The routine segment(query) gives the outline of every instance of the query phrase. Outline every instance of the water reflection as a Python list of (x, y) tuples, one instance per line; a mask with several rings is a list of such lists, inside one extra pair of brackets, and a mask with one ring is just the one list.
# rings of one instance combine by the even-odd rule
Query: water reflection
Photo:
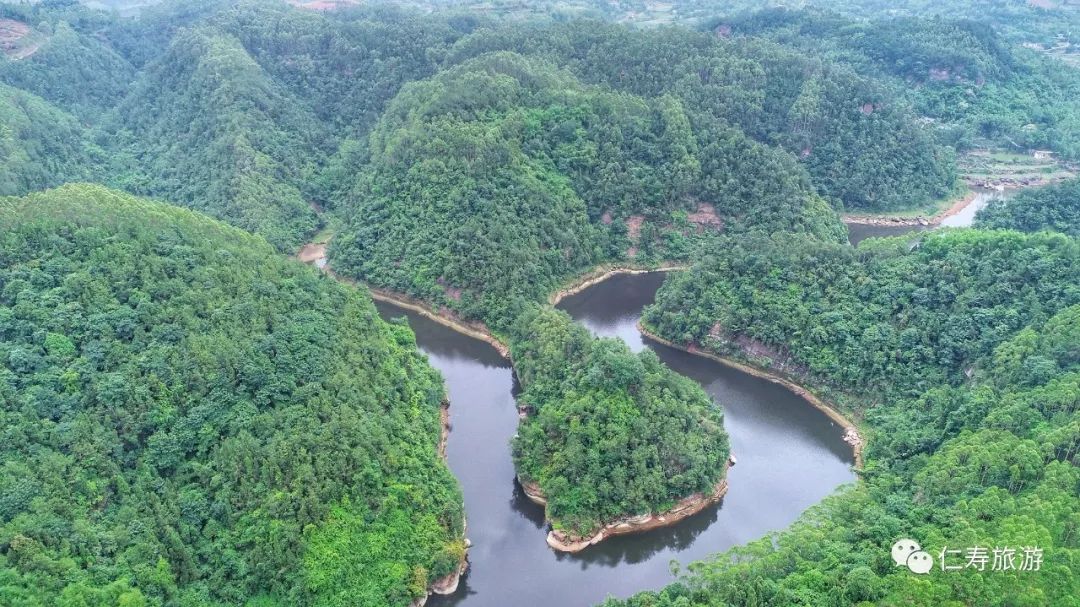
[(645, 589), (657, 589), (671, 581), (670, 561), (691, 562), (790, 525), (804, 510), (853, 478), (851, 449), (842, 441), (842, 429), (823, 414), (780, 386), (642, 338), (635, 326), (643, 306), (650, 303), (664, 278), (662, 274), (615, 277), (566, 300), (560, 306), (598, 335), (624, 338), (635, 351), (651, 347), (666, 364), (700, 383), (725, 412), (725, 425), (740, 463), (729, 471), (730, 491), (723, 501), (676, 525), (642, 534), (613, 537), (576, 555), (556, 553), (547, 546), (543, 509), (527, 499), (515, 479), (508, 444), (517, 427), (514, 375), (508, 363), (484, 343), (463, 336), (429, 320), (385, 304), (378, 304), (384, 317), (406, 315), (431, 363), (443, 373), (450, 394), (452, 429), (448, 445), (448, 462), (463, 487), (468, 523), (471, 568), (453, 596), (430, 598), (429, 607), (532, 607), (596, 605), (609, 595), (625, 597)]

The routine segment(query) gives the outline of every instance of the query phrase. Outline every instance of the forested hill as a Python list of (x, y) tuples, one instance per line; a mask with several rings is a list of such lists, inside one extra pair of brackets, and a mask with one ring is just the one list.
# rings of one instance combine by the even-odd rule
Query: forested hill
[(597, 339), (584, 327), (572, 322), (564, 312), (536, 307), (525, 311), (514, 324), (511, 343), (516, 372), (523, 389), (517, 400), (527, 415), (512, 442), (515, 466), (521, 480), (538, 485), (547, 499), (546, 512), (555, 529), (569, 537), (591, 538), (600, 526), (630, 515), (666, 512), (682, 499), (696, 494), (711, 495), (725, 478), (730, 451), (728, 437), (723, 426), (723, 413), (696, 382), (670, 371), (650, 349), (635, 355), (621, 339)]
[[(1076, 575), (1080, 429), (1080, 242), (1062, 235), (967, 230), (926, 235), (913, 245), (907, 237), (865, 242), (855, 250), (818, 243), (755, 243), (731, 249), (667, 283), (645, 315), (647, 325), (669, 339), (752, 361), (815, 386), (860, 417), (868, 439), (862, 483), (823, 502), (788, 530), (692, 566), (684, 580), (662, 591), (606, 604), (639, 607), (747, 605), (957, 604), (998, 605), (1066, 605), (1080, 594), (1080, 576)], [(888, 548), (900, 537), (916, 538), (937, 560), (944, 547), (1010, 545), (1044, 550), (1039, 571), (988, 572), (935, 570), (921, 579), (892, 563)]]
[[(797, 158), (806, 169), (817, 192), (839, 208), (881, 210), (918, 207), (951, 193), (956, 177), (952, 154), (935, 143), (932, 133), (917, 122), (915, 114), (886, 89), (840, 65), (782, 47), (744, 38), (729, 40), (712, 32), (697, 32), (676, 28), (639, 30), (598, 22), (578, 20), (563, 24), (527, 24), (483, 29), (457, 43), (448, 60), (455, 61), (495, 50), (511, 50), (564, 65), (584, 81), (647, 97), (670, 96), (680, 101), (688, 113), (692, 127), (700, 132), (727, 126), (735, 127), (756, 141), (778, 148)], [(705, 158), (723, 151), (701, 150)]]
[(303, 181), (310, 180), (320, 159), (325, 158), (334, 143), (306, 105), (273, 82), (233, 35), (208, 27), (184, 31), (175, 38), (164, 56), (147, 70), (112, 118), (116, 146), (131, 157), (132, 174), (124, 174), (118, 179), (127, 189), (193, 207), (244, 229), (260, 233), (282, 250), (297, 249), (318, 226), (316, 214), (301, 189)]
[(753, 162), (762, 158), (782, 167), (785, 158), (727, 129), (731, 151), (726, 171), (760, 179), (772, 193), (744, 203), (761, 210), (755, 221), (738, 219), (738, 197), (714, 212), (696, 200), (703, 171), (695, 135), (680, 101), (670, 97), (648, 99), (581, 83), (572, 75), (538, 59), (502, 51), (471, 59), (432, 78), (406, 86), (385, 111), (370, 138), (370, 161), (349, 197), (358, 203), (341, 233), (333, 240), (330, 255), (335, 271), (482, 319), (508, 341), (524, 388), (522, 403), (529, 412), (515, 444), (516, 469), (524, 480), (538, 484), (548, 499), (548, 516), (559, 531), (590, 538), (601, 526), (623, 516), (662, 512), (693, 493), (709, 493), (724, 476), (728, 447), (719, 412), (699, 388), (676, 376), (653, 357), (633, 355), (624, 344), (598, 341), (563, 314), (537, 305), (569, 277), (608, 260), (649, 264), (673, 256), (685, 256), (726, 229), (735, 233), (767, 229), (805, 231), (836, 240), (844, 234), (833, 213), (802, 180), (787, 181)]
[(963, 382), (966, 373), (1005, 339), (1028, 325), (1040, 326), (1055, 311), (1080, 302), (1080, 243), (1059, 234), (1024, 235), (1016, 232), (963, 230), (930, 233), (913, 242), (906, 238), (868, 241), (855, 248), (810, 242), (759, 241), (736, 244), (667, 283), (644, 317), (650, 326), (681, 343), (696, 342), (720, 351), (749, 356), (766, 364), (784, 366), (794, 374), (827, 381), (834, 388), (879, 399), (916, 396), (934, 385)]
[(101, 159), (79, 120), (32, 94), (0, 84), (0, 195), (13, 195), (57, 185), (70, 181), (90, 179), (99, 173), (95, 169)]
[(0, 81), (38, 95), (85, 121), (92, 121), (111, 108), (122, 99), (135, 76), (135, 68), (107, 45), (91, 34), (78, 31), (66, 21), (58, 19), (30, 20), (32, 13), (25, 15), (22, 11), (4, 10), (0, 6), (0, 18), (10, 15), (16, 18), (27, 18), (34, 27), (28, 35), (36, 49), (32, 54), (18, 61), (0, 61)]
[[(973, 383), (960, 387), (935, 386), (920, 397), (886, 403), (867, 420), (883, 430), (870, 443), (864, 482), (815, 506), (791, 528), (690, 567), (683, 579), (661, 591), (643, 593), (626, 601), (607, 601), (603, 607), (717, 607), (734, 604), (768, 606), (809, 605), (837, 606), (858, 605), (1071, 605), (1079, 594), (1077, 530), (1080, 469), (1077, 465), (1077, 403), (1080, 399), (1080, 307), (1066, 308), (1041, 326), (1026, 328), (980, 361), (984, 370)], [(1015, 547), (1017, 571), (937, 570), (920, 577), (893, 563), (888, 548), (901, 537), (915, 538), (937, 560), (943, 550), (962, 546)], [(1042, 549), (1039, 571), (1023, 570), (1025, 547)], [(965, 564), (949, 553), (948, 566)], [(915, 448), (903, 443), (918, 436)]]
[(419, 353), (408, 327), (383, 323), (368, 298), (280, 255), (262, 239), (191, 212), (90, 185), (72, 185), (23, 198), (0, 198), (0, 449), (0, 605), (323, 605), (406, 606), (424, 593), (429, 582), (454, 570), (463, 552), (463, 511), (459, 487), (438, 455), (442, 382)]
[(1038, 51), (1008, 44), (998, 28), (970, 13), (966, 18), (925, 17), (852, 19), (827, 11), (777, 9), (718, 19), (715, 25), (735, 36), (763, 37), (811, 55), (849, 66), (860, 74), (889, 88), (893, 97), (906, 100), (921, 115), (933, 121), (942, 141), (964, 149), (986, 139), (1009, 149), (1022, 148), (1051, 149), (1068, 158), (1080, 159), (1080, 72)]
[[(848, 68), (756, 41), (724, 41), (711, 34), (682, 29), (643, 31), (592, 21), (528, 24), (450, 12), (423, 14), (406, 10), (356, 7), (330, 12), (307, 11), (278, 2), (210, 0), (161, 3), (134, 19), (88, 9), (68, 0), (0, 5), (0, 16), (24, 33), (0, 59), (0, 83), (42, 97), (51, 108), (77, 117), (84, 132), (65, 138), (68, 146), (102, 148), (105, 164), (53, 154), (72, 170), (54, 171), (28, 143), (18, 154), (30, 158), (5, 191), (18, 194), (68, 178), (90, 178), (128, 191), (186, 205), (262, 235), (283, 251), (292, 251), (330, 220), (319, 209), (346, 216), (364, 201), (354, 194), (354, 173), (387, 161), (367, 154), (368, 134), (402, 86), (465, 66), (470, 60), (497, 50), (513, 51), (572, 76), (553, 87), (588, 88), (598, 95), (630, 95), (652, 105), (651, 112), (683, 113), (695, 145), (682, 153), (698, 164), (673, 177), (691, 183), (682, 193), (719, 208), (733, 226), (757, 222), (772, 229), (822, 230), (820, 201), (807, 202), (812, 192), (838, 207), (881, 209), (920, 206), (951, 193), (956, 178), (952, 158), (904, 106), (891, 103), (875, 81), (853, 75)], [(623, 149), (621, 160), (647, 166), (654, 152), (640, 147)], [(564, 165), (592, 160), (560, 156), (576, 152), (565, 146), (545, 152)], [(592, 193), (620, 184), (612, 177), (592, 180)], [(661, 188), (633, 177), (625, 187)], [(666, 201), (647, 210), (661, 215), (672, 209)], [(32, 177), (43, 172), (54, 175), (51, 181)], [(684, 200), (682, 207), (693, 213), (698, 208)]]
[(297, 249), (322, 223), (316, 208), (329, 202), (329, 194), (320, 175), (331, 156), (347, 138), (363, 138), (375, 118), (402, 83), (434, 72), (433, 56), (455, 36), (455, 31), (439, 19), (376, 13), (355, 19), (332, 18), (271, 3), (245, 3), (219, 12), (172, 37), (167, 51), (144, 69), (134, 87), (107, 122), (108, 142), (126, 159), (112, 171), (121, 187), (196, 208), (243, 228), (260, 233), (284, 251)]
[(330, 254), (336, 269), (375, 284), (411, 294), (506, 328), (527, 301), (542, 299), (568, 277), (606, 261), (654, 263), (658, 260), (689, 257), (697, 244), (722, 232), (779, 231), (804, 233), (839, 242), (845, 234), (834, 213), (813, 191), (806, 176), (789, 156), (755, 142), (719, 120), (695, 126), (684, 103), (670, 95), (648, 98), (581, 83), (575, 76), (539, 58), (498, 51), (466, 61), (429, 80), (410, 85), (392, 103), (370, 138), (370, 161), (348, 198), (355, 202), (350, 221), (334, 241)]
[(1013, 197), (994, 201), (978, 213), (975, 224), (981, 227), (1010, 228), (1025, 231), (1051, 230), (1065, 233), (1075, 237), (1080, 237), (1080, 179), (1073, 179), (1068, 181), (1032, 190), (1022, 191)]
[[(89, 177), (126, 190), (188, 206), (260, 234), (283, 251), (294, 251), (323, 224), (317, 212), (341, 184), (332, 170), (322, 176), (340, 145), (353, 150), (403, 83), (433, 74), (442, 50), (474, 26), (472, 18), (456, 19), (453, 27), (446, 17), (377, 9), (330, 15), (296, 9), (283, 3), (255, 1), (229, 2), (208, 0), (203, 2), (162, 4), (139, 19), (124, 19), (67, 2), (0, 6), (0, 17), (29, 30), (19, 43), (34, 52), (0, 56), (0, 81), (16, 88), (0, 90), (5, 100), (23, 91), (43, 96), (49, 109), (77, 115), (83, 131), (65, 138), (65, 145), (78, 149), (96, 145), (106, 151), (104, 167), (66, 153), (39, 159), (34, 138), (13, 142), (13, 156), (30, 157), (10, 178), (5, 193), (18, 194), (68, 179)], [(41, 180), (38, 173), (51, 173), (52, 180)]]

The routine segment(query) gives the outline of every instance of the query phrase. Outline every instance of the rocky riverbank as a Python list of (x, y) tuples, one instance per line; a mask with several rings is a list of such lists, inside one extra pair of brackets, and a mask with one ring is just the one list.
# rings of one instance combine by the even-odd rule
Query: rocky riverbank
[(805, 387), (787, 378), (764, 369), (707, 351), (694, 344), (686, 346), (672, 342), (652, 332), (639, 321), (637, 328), (645, 336), (664, 345), (713, 360), (727, 366), (783, 386), (824, 413), (835, 422), (844, 428), (844, 441), (852, 447), (856, 470), (864, 466), (862, 456), (865, 443), (856, 425), (840, 412), (837, 408), (818, 397)]
[(884, 226), (936, 226), (946, 219), (958, 213), (975, 201), (979, 192), (972, 191), (956, 201), (948, 208), (930, 217), (918, 216), (858, 215), (851, 214), (842, 216), (842, 220), (848, 224)]
[[(659, 513), (647, 513), (639, 515), (623, 517), (604, 525), (594, 534), (588, 537), (579, 537), (554, 529), (549, 531), (546, 541), (552, 549), (562, 552), (575, 553), (613, 536), (643, 532), (675, 524), (696, 514), (707, 507), (720, 501), (728, 490), (727, 471), (731, 464), (730, 459), (724, 470), (724, 478), (716, 484), (711, 492), (694, 494), (681, 499), (674, 507)], [(547, 501), (540, 487), (535, 483), (524, 481), (519, 476), (519, 482), (528, 498), (539, 505), (546, 506)]]
[(493, 347), (500, 355), (509, 360), (511, 356), (509, 347), (493, 335), (486, 325), (480, 322), (464, 320), (451, 311), (444, 308), (440, 310), (422, 301), (400, 293), (372, 287), (368, 287), (373, 299), (390, 303), (402, 308), (408, 309), (460, 333), (487, 343)]
[[(410, 607), (423, 607), (427, 602), (431, 594), (442, 595), (450, 595), (457, 591), (461, 578), (468, 569), (467, 553), (459, 565), (458, 569), (443, 577), (435, 580), (428, 586), (428, 595), (415, 599), (410, 605)], [(466, 538), (466, 549), (470, 544)]]

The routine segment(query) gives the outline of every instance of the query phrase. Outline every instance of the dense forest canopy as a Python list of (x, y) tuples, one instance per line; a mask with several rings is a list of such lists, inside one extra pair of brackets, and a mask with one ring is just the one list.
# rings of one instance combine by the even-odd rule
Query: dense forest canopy
[[(852, 75), (849, 68), (755, 41), (727, 41), (681, 28), (646, 32), (598, 22), (529, 25), (456, 11), (423, 15), (406, 9), (353, 7), (329, 12), (307, 11), (276, 2), (208, 0), (191, 3), (161, 3), (133, 18), (87, 9), (66, 1), (0, 5), (0, 16), (32, 28), (37, 50), (24, 57), (0, 58), (0, 80), (78, 118), (87, 131), (74, 138), (104, 149), (104, 168), (82, 161), (75, 177), (92, 175), (112, 186), (192, 207), (262, 235), (284, 251), (294, 250), (328, 221), (319, 209), (338, 210), (343, 216), (363, 202), (353, 195), (353, 173), (375, 169), (380, 159), (367, 154), (368, 134), (402, 86), (455, 68), (491, 51), (510, 50), (568, 73), (598, 94), (630, 94), (670, 114), (684, 114), (694, 143), (683, 152), (692, 163), (679, 168), (683, 195), (723, 209), (728, 215), (801, 231), (836, 233), (814, 192), (836, 206), (881, 210), (922, 205), (952, 193), (956, 178), (950, 151), (937, 145), (906, 106), (885, 102), (884, 90), (869, 77)], [(621, 161), (647, 166), (652, 149), (624, 148)], [(605, 181), (592, 178), (593, 194), (616, 182), (610, 175)], [(41, 163), (30, 163), (25, 172), (42, 171)], [(633, 178), (632, 187), (653, 187)], [(10, 193), (34, 190), (22, 185)], [(603, 193), (613, 199), (623, 190)]]
[(933, 232), (915, 239), (865, 240), (858, 248), (810, 242), (763, 241), (734, 243), (690, 272), (671, 278), (644, 317), (651, 326), (682, 343), (699, 342), (715, 350), (737, 352), (746, 349), (768, 364), (784, 365), (800, 373), (826, 378), (837, 388), (854, 390), (880, 398), (917, 396), (933, 385), (961, 382), (969, 368), (1010, 335), (1028, 325), (1042, 322), (1060, 308), (1080, 302), (1080, 246), (1073, 240), (1060, 235), (965, 230)]
[(1071, 159), (1080, 157), (1080, 73), (1034, 50), (1008, 45), (997, 31), (983, 20), (948, 18), (897, 18), (854, 20), (831, 12), (775, 10), (748, 14), (720, 22), (734, 34), (768, 38), (788, 48), (795, 48), (844, 64), (890, 88), (893, 96), (909, 101), (919, 114), (933, 120), (942, 140), (964, 149), (987, 139), (1007, 148), (1049, 148)]
[(548, 57), (569, 67), (585, 81), (648, 97), (669, 95), (679, 100), (687, 110), (693, 127), (702, 134), (734, 126), (753, 139), (787, 152), (805, 166), (817, 191), (837, 206), (878, 210), (916, 207), (950, 194), (956, 179), (952, 156), (936, 144), (908, 107), (894, 102), (882, 87), (842, 66), (796, 53), (779, 46), (749, 39), (727, 40), (710, 32), (692, 32), (674, 27), (642, 31), (596, 22), (576, 21), (564, 24), (488, 28), (465, 38), (455, 47), (450, 60), (498, 49)]
[[(696, 264), (668, 281), (644, 319), (662, 337), (778, 371), (819, 390), (857, 419), (870, 438), (862, 479), (782, 532), (696, 565), (676, 585), (612, 605), (655, 607), (703, 605), (1066, 604), (1079, 595), (1080, 332), (1076, 180), (995, 203), (979, 215), (978, 229), (847, 244), (839, 212), (918, 212), (960, 193), (956, 155), (983, 146), (1080, 158), (1076, 2), (976, 1), (672, 2), (569, 0), (530, 3), (417, 0), (393, 7), (253, 0), (99, 0), (99, 11), (72, 0), (0, 4), (0, 414), (0, 416), (0, 603), (16, 605), (409, 605), (458, 566), (464, 551), (461, 492), (437, 453), (442, 382), (423, 360), (407, 327), (380, 321), (366, 296), (285, 258), (313, 238), (328, 239), (332, 270), (489, 327), (510, 348), (522, 386), (523, 419), (511, 449), (520, 478), (541, 487), (555, 528), (584, 535), (618, 517), (659, 511), (722, 480), (729, 449), (721, 412), (696, 384), (614, 340), (598, 339), (544, 302), (551, 293), (597, 265)], [(906, 534), (929, 545), (1038, 545), (1046, 552), (1041, 572), (913, 578), (893, 569), (887, 547)]]
[(61, 20), (31, 21), (35, 26), (34, 36), (42, 37), (41, 47), (23, 60), (0, 62), (0, 81), (38, 95), (59, 107), (78, 116), (85, 121), (91, 121), (113, 107), (122, 99), (135, 76), (135, 69), (123, 58), (95, 37), (75, 30), (68, 22)]
[(1073, 179), (1068, 181), (1032, 190), (1023, 191), (1010, 198), (992, 201), (990, 205), (980, 211), (976, 218), (976, 226), (992, 228), (1009, 228), (1029, 232), (1043, 230), (1059, 231), (1074, 237), (1080, 237), (1080, 179)]
[(668, 511), (679, 499), (698, 493), (709, 494), (724, 476), (730, 451), (721, 413), (697, 383), (667, 370), (651, 350), (635, 355), (620, 339), (597, 339), (561, 311), (534, 308), (521, 315), (513, 329), (514, 367), (523, 387), (518, 403), (527, 413), (513, 442), (514, 459), (521, 479), (538, 484), (548, 500), (547, 513), (557, 529), (589, 538), (601, 525), (622, 516)]
[[(698, 141), (681, 102), (671, 96), (649, 99), (587, 85), (548, 63), (505, 51), (470, 59), (430, 80), (408, 86), (391, 104), (370, 137), (371, 161), (348, 198), (356, 201), (345, 229), (335, 240), (330, 254), (336, 269), (379, 285), (450, 306), (503, 327), (517, 315), (517, 299), (539, 300), (568, 277), (605, 261), (651, 262), (690, 254), (692, 242), (712, 238), (720, 230), (808, 231), (837, 241), (843, 233), (833, 213), (802, 183), (751, 166), (770, 159), (770, 152), (729, 129), (714, 134), (727, 135), (731, 158), (700, 157)], [(688, 215), (704, 208), (697, 195), (702, 184), (730, 180), (742, 164), (762, 182), (742, 184), (749, 199), (720, 198), (700, 225)]]
[[(98, 179), (126, 190), (189, 206), (264, 236), (281, 250), (293, 251), (323, 225), (317, 212), (337, 186), (333, 172), (327, 179), (320, 175), (339, 148), (355, 149), (351, 142), (362, 140), (382, 109), (403, 83), (434, 73), (440, 50), (473, 26), (473, 20), (424, 17), (385, 9), (329, 16), (273, 2), (209, 2), (169, 3), (148, 10), (143, 18), (132, 20), (84, 9), (72, 1), (26, 5), (0, 5), (0, 17), (32, 25), (42, 43), (26, 58), (0, 58), (0, 81), (38, 96), (93, 128), (69, 138), (71, 147), (100, 146), (108, 160)], [(46, 170), (41, 159), (20, 171), (29, 175)], [(31, 187), (9, 187), (7, 193), (24, 193), (42, 185), (34, 182)], [(94, 165), (72, 162), (85, 178)], [(34, 156), (30, 141), (23, 156)]]
[(464, 548), (462, 496), (437, 451), (443, 390), (440, 378), (417, 352), (408, 327), (383, 323), (366, 297), (277, 254), (264, 240), (181, 209), (89, 185), (72, 185), (25, 197), (0, 199), (0, 447), (0, 603), (7, 605), (406, 605), (426, 592), (428, 583), (455, 570)]
[(34, 95), (0, 83), (0, 195), (14, 195), (61, 184), (65, 182), (91, 178), (95, 175), (94, 167), (100, 160), (100, 151), (88, 139), (84, 128), (77, 119)]
[(318, 219), (299, 186), (314, 173), (313, 164), (326, 155), (330, 139), (300, 101), (278, 87), (244, 49), (236, 38), (209, 27), (184, 31), (174, 39), (167, 53), (150, 67), (113, 117), (119, 147), (141, 171), (131, 175), (121, 174), (117, 180), (131, 190), (191, 206), (247, 230), (261, 233), (273, 244), (285, 250), (297, 248), (318, 226)]
[[(667, 338), (766, 366), (817, 387), (863, 419), (869, 438), (862, 483), (821, 503), (788, 530), (692, 566), (679, 584), (609, 606), (644, 607), (727, 605), (973, 604), (986, 605), (1064, 605), (1080, 594), (1075, 567), (1078, 554), (1080, 419), (1080, 284), (1077, 241), (1062, 235), (967, 230), (862, 243), (856, 250), (819, 243), (746, 243), (666, 283), (645, 317), (649, 327)], [(891, 561), (888, 548), (898, 537), (916, 537), (935, 554), (946, 545), (992, 546), (1004, 543), (1043, 548), (1045, 565), (1038, 571), (995, 572), (987, 575), (933, 574), (920, 581)]]

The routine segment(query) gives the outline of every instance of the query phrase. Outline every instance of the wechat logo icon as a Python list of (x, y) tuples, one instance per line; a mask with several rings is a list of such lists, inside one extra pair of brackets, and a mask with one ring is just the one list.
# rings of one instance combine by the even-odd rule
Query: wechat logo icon
[(930, 554), (922, 550), (918, 542), (907, 538), (899, 540), (892, 545), (891, 554), (893, 560), (896, 566), (906, 565), (912, 572), (920, 575), (929, 573), (933, 566), (933, 559)]

